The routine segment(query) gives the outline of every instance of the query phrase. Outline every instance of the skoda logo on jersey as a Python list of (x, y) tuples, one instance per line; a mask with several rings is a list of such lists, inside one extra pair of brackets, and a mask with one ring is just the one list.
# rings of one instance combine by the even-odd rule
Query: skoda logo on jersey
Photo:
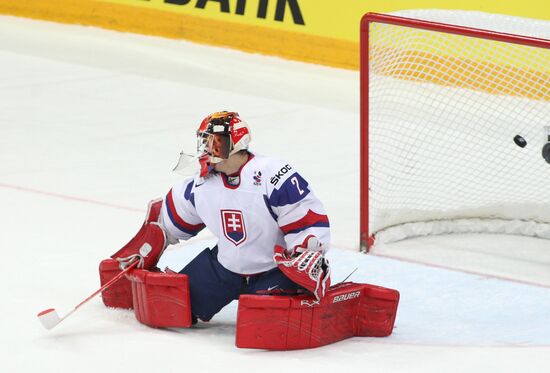
[(232, 242), (237, 246), (245, 241), (247, 237), (247, 235), (242, 211), (236, 210), (221, 210), (222, 226), (223, 226), (224, 234), (227, 239)]

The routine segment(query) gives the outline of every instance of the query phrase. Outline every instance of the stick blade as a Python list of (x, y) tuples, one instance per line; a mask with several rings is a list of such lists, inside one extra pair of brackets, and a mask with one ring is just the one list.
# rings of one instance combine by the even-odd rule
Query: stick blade
[(37, 316), (42, 324), (44, 328), (48, 329), (49, 330), (53, 328), (62, 321), (61, 320), (55, 309), (51, 308), (43, 311), (38, 314)]

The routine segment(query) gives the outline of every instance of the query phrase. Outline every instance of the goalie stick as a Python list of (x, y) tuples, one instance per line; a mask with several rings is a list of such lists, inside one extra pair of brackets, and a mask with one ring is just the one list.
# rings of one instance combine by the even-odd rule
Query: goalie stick
[(77, 305), (68, 313), (64, 316), (60, 317), (57, 312), (54, 308), (47, 309), (40, 312), (37, 316), (44, 327), (49, 330), (53, 328), (67, 318), (72, 314), (79, 308), (97, 295), (108, 288), (136, 266), (139, 262), (139, 260), (136, 260), (114, 277), (99, 289), (92, 294)]

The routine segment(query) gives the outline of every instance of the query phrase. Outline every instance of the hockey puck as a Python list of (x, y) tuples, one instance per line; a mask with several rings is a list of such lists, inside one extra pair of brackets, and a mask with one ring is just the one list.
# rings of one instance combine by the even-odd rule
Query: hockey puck
[(549, 142), (545, 144), (542, 149), (542, 156), (548, 164), (549, 162), (550, 164), (550, 142)]
[(522, 148), (524, 148), (527, 144), (526, 140), (520, 135), (518, 133), (513, 139), (514, 143), (518, 146)]

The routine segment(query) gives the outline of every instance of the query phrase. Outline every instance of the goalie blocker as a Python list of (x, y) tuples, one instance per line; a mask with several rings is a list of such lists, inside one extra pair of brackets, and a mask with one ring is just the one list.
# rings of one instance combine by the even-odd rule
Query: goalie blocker
[[(166, 247), (166, 237), (164, 232), (158, 223), (160, 212), (162, 205), (162, 199), (157, 199), (149, 202), (148, 208), (145, 220), (139, 231), (126, 245), (111, 256), (112, 259), (103, 260), (100, 264), (99, 269), (101, 285), (103, 285), (120, 273), (126, 266), (134, 260), (139, 260), (138, 268), (147, 269), (154, 267), (162, 253)], [(105, 305), (109, 307), (122, 308), (128, 309), (133, 308), (131, 284), (128, 279), (122, 278), (106, 290), (102, 292), (102, 298)]]

